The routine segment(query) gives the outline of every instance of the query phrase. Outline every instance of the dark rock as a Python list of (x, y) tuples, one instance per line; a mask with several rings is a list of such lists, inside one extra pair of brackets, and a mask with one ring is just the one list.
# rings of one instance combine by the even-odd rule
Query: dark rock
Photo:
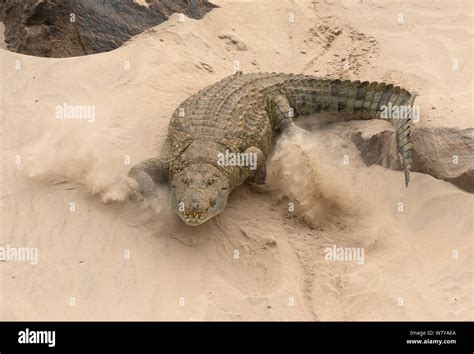
[(205, 0), (147, 0), (148, 7), (140, 5), (131, 0), (45, 0), (41, 1), (33, 0), (0, 0), (0, 10), (5, 26), (5, 41), (9, 50), (23, 54), (47, 57), (67, 57), (91, 54), (113, 50), (121, 45), (131, 37), (163, 22), (173, 13), (178, 12), (197, 19), (201, 18), (215, 6)]
[(375, 164), (383, 166), (390, 169), (401, 170), (401, 163), (396, 151), (396, 142), (394, 138), (394, 132), (389, 130), (385, 130), (373, 133), (357, 132), (352, 135), (352, 140), (361, 153), (361, 155), (365, 163), (369, 166)]
[(4, 22), (4, 13), (5, 1), (7, 0), (0, 0), (0, 21)]
[[(412, 135), (412, 154), (413, 162), (412, 171), (431, 175), (436, 178), (448, 181), (469, 192), (474, 193), (474, 128), (464, 129), (440, 127), (436, 128), (422, 128), (414, 129)], [(400, 170), (401, 166), (396, 148), (394, 130), (382, 130), (370, 134), (359, 132), (353, 134), (352, 140), (361, 153), (362, 158), (367, 165), (378, 164), (388, 168)]]

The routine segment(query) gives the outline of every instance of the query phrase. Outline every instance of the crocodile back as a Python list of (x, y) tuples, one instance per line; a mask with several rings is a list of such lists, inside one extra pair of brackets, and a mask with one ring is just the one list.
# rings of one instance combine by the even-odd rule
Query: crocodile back
[(196, 140), (205, 140), (217, 142), (227, 149), (234, 151), (242, 151), (251, 146), (256, 146), (266, 153), (269, 151), (273, 138), (273, 129), (272, 124), (265, 110), (265, 96), (268, 91), (277, 84), (285, 81), (287, 74), (266, 73), (238, 74), (227, 77), (212, 85), (201, 90), (184, 101), (174, 112), (169, 127), (169, 135), (172, 145), (181, 145), (176, 139), (185, 140), (189, 142)]

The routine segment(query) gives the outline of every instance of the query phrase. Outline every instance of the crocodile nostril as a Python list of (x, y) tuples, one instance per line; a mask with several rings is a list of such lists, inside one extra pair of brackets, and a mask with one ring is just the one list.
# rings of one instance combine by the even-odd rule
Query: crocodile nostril
[(192, 198), (191, 200), (190, 207), (191, 211), (199, 211), (200, 209), (200, 204), (198, 199), (196, 198)]

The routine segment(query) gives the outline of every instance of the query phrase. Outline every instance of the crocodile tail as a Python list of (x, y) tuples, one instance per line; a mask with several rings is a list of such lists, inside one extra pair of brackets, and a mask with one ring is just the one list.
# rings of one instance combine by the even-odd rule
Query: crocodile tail
[(411, 149), (411, 138), (413, 111), (413, 104), (417, 93), (412, 93), (398, 86), (377, 82), (321, 79), (303, 75), (295, 75), (288, 79), (284, 84), (285, 95), (294, 111), (295, 115), (304, 115), (322, 112), (334, 112), (345, 113), (345, 119), (371, 119), (378, 118), (390, 120), (395, 128), (397, 144), (404, 173), (406, 187), (410, 179), (409, 173), (412, 164)]

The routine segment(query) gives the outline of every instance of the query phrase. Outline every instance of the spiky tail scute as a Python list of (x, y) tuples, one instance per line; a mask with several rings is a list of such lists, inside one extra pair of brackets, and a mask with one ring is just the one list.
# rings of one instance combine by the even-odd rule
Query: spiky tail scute
[(412, 119), (411, 115), (401, 118), (381, 117), (380, 113), (384, 107), (406, 107), (410, 113), (417, 93), (411, 93), (401, 87), (386, 83), (353, 81), (329, 80), (302, 75), (295, 75), (284, 83), (283, 88), (288, 99), (290, 106), (294, 108), (296, 115), (303, 115), (321, 112), (339, 112), (348, 114), (353, 119), (367, 119), (380, 118), (390, 120), (395, 127), (396, 139), (405, 178), (405, 183), (407, 187), (410, 179), (409, 173), (412, 164), (411, 149), (411, 131)]

